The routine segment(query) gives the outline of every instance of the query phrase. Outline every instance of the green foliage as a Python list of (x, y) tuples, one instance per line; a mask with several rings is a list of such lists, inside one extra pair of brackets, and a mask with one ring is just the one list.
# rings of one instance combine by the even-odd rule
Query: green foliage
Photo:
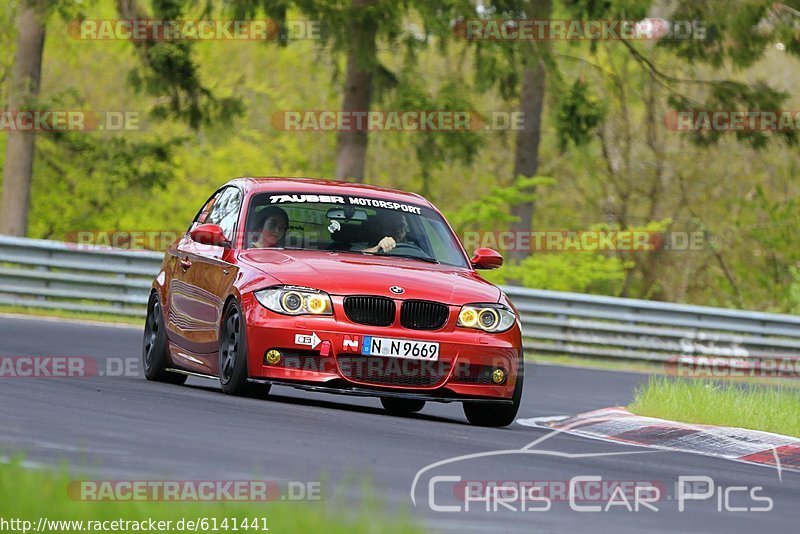
[(577, 19), (592, 20), (604, 19), (609, 20), (638, 20), (646, 17), (649, 10), (652, 4), (651, 0), (563, 0), (564, 7), (569, 13)]
[[(517, 98), (522, 84), (523, 67), (541, 59), (549, 68), (554, 66), (548, 41), (541, 41), (476, 39), (469, 42), (475, 53), (474, 84), (477, 91), (497, 90), (503, 100), (512, 100)], [(529, 2), (525, 0), (497, 0), (484, 3), (480, 16), (473, 10), (462, 10), (462, 18), (469, 20), (480, 19), (486, 22), (493, 21), (498, 24), (515, 19), (531, 19), (546, 20), (552, 18), (552, 2), (548, 0)]]
[[(172, 522), (170, 531), (179, 531), (177, 525), (180, 520), (197, 522), (205, 519), (208, 527), (199, 526), (196, 530), (205, 531), (213, 530), (215, 518), (218, 530), (226, 530), (222, 525), (225, 520), (228, 529), (253, 532), (266, 530), (288, 532), (370, 533), (374, 532), (401, 533), (419, 532), (406, 516), (392, 512), (390, 517), (367, 495), (361, 505), (354, 508), (341, 506), (337, 497), (332, 501), (302, 502), (187, 501), (181, 502), (149, 500), (79, 500), (78, 483), (93, 478), (70, 475), (67, 465), (59, 472), (22, 467), (20, 458), (9, 463), (0, 463), (0, 516), (7, 520), (13, 518), (31, 522), (34, 529), (44, 514), (48, 521), (84, 521), (83, 528), (64, 525), (60, 527), (44, 524), (44, 531), (68, 533), (99, 529), (88, 528), (88, 521), (110, 524), (115, 521), (134, 521), (142, 523), (121, 531), (138, 531), (141, 524), (147, 531), (148, 520)], [(259, 529), (245, 528), (243, 522), (246, 518), (250, 526), (256, 518)], [(235, 518), (237, 528), (233, 528)]]
[(790, 36), (796, 36), (796, 17), (787, 6), (772, 0), (743, 0), (737, 3), (735, 9), (731, 9), (728, 0), (712, 0), (704, 2), (698, 2), (694, 0), (679, 0), (672, 18), (676, 20), (691, 21), (698, 21), (705, 26), (707, 36), (703, 39), (662, 40), (659, 45), (691, 63), (704, 63), (721, 68), (727, 60), (739, 67), (749, 67), (762, 58), (769, 44), (776, 42), (776, 38), (783, 38), (787, 44), (791, 43), (787, 51), (800, 56), (800, 46)]
[(570, 141), (577, 146), (583, 145), (589, 142), (593, 133), (603, 119), (605, 111), (602, 104), (597, 97), (591, 94), (587, 83), (579, 77), (565, 94), (561, 96), (558, 105), (558, 122), (557, 122), (559, 146), (562, 151), (566, 149)]
[(733, 248), (738, 243), (749, 243), (750, 248), (736, 264), (735, 279), (745, 281), (744, 298), (751, 305), (756, 306), (764, 294), (770, 295), (767, 300), (774, 302), (781, 309), (798, 313), (799, 309), (797, 272), (800, 265), (800, 237), (796, 231), (800, 222), (800, 204), (797, 197), (792, 198), (789, 194), (769, 190), (758, 184), (744, 198), (737, 200), (736, 209), (742, 213), (734, 222), (730, 230), (721, 232), (716, 236), (720, 247)]
[[(666, 37), (658, 41), (656, 52), (664, 50), (692, 65), (698, 63), (720, 68), (728, 61), (736, 68), (749, 67), (762, 58), (769, 44), (782, 37), (795, 42), (797, 33), (795, 13), (788, 12), (789, 8), (771, 0), (741, 0), (735, 9), (729, 9), (727, 0), (712, 0), (705, 2), (690, 0), (679, 0), (670, 18), (674, 21), (688, 22), (697, 26), (692, 28), (689, 38)], [(674, 109), (683, 111), (716, 110), (780, 110), (789, 95), (760, 80), (753, 83), (725, 79), (687, 80), (681, 75), (676, 76), (664, 71), (656, 60), (657, 54), (641, 45), (624, 41), (625, 50), (637, 61), (640, 68), (669, 90), (669, 103)], [(565, 0), (565, 6), (575, 18), (615, 20), (636, 20), (644, 17), (649, 2), (578, 0)], [(783, 132), (775, 136), (759, 131), (736, 131), (736, 139), (761, 149), (772, 139), (777, 137), (792, 145), (796, 142), (796, 132)], [(691, 137), (691, 141), (704, 147), (716, 142), (724, 132), (699, 132)], [(693, 95), (687, 86), (705, 87), (705, 94)], [(590, 48), (593, 52), (597, 50), (596, 42), (592, 41)], [(562, 134), (560, 140), (563, 146), (566, 137)], [(792, 54), (800, 44), (793, 44)]]
[(796, 314), (800, 314), (800, 266), (796, 267), (789, 267), (789, 270), (792, 280), (789, 286), (788, 303), (790, 312)]
[[(16, 40), (16, 27), (15, 22), (16, 6), (16, 2), (7, 2), (0, 10), (0, 50), (8, 51), (14, 49), (14, 44)], [(14, 55), (10, 53), (0, 54), (0, 102), (6, 103), (8, 98), (7, 88), (13, 67)]]
[(510, 207), (535, 200), (537, 194), (532, 192), (536, 187), (553, 185), (554, 181), (550, 178), (539, 176), (528, 178), (521, 176), (510, 186), (502, 187), (496, 186), (487, 194), (480, 198), (467, 203), (458, 209), (448, 214), (448, 219), (458, 234), (467, 230), (490, 229), (498, 229), (503, 228), (516, 219), (510, 212)]
[[(763, 81), (757, 81), (751, 85), (732, 81), (721, 81), (711, 85), (710, 94), (701, 103), (684, 96), (675, 94), (670, 96), (669, 103), (673, 109), (697, 113), (721, 110), (725, 111), (738, 110), (758, 111), (760, 110), (777, 112), (782, 109), (789, 95), (785, 92), (773, 88)], [(798, 132), (794, 130), (771, 132), (757, 130), (749, 131), (740, 130), (734, 133), (737, 139), (755, 148), (764, 148), (770, 140), (776, 139), (791, 145), (796, 145)], [(706, 130), (700, 130), (692, 133), (691, 141), (699, 146), (706, 147), (716, 143), (729, 132), (717, 131), (710, 128)]]
[(38, 192), (31, 209), (30, 234), (46, 237), (58, 237), (76, 229), (114, 230), (120, 226), (120, 208), (127, 203), (132, 203), (137, 196), (160, 191), (175, 177), (173, 157), (180, 141), (155, 138), (139, 141), (117, 136), (108, 138), (92, 137), (80, 132), (54, 134), (37, 145), (37, 149), (41, 171), (36, 175), (33, 186)]
[[(513, 281), (527, 287), (567, 291), (617, 295), (621, 291), (630, 263), (619, 257), (611, 257), (598, 252), (553, 252), (536, 252), (518, 263), (508, 262), (499, 270), (483, 272), (483, 276), (494, 283), (503, 284)], [(458, 234), (462, 234), (466, 231), (495, 230), (506, 228), (516, 218), (509, 213), (512, 206), (533, 201), (551, 186), (556, 184), (552, 178), (539, 176), (527, 178), (521, 176), (508, 187), (494, 187), (490, 193), (477, 200), (468, 203), (448, 215), (449, 220)], [(591, 230), (606, 229), (606, 225), (594, 225)], [(662, 226), (655, 223), (650, 229)]]
[[(460, 161), (469, 165), (484, 141), (480, 133), (470, 129), (463, 131), (423, 132), (412, 135), (412, 143), (419, 163), (422, 182), (419, 190), (422, 195), (432, 197), (435, 192), (432, 178), (436, 171), (440, 169), (449, 162)], [(443, 85), (437, 95), (431, 95), (419, 82), (420, 78), (415, 70), (408, 69), (406, 76), (400, 82), (390, 109), (402, 111), (422, 110), (460, 112), (471, 112), (474, 106), (464, 91), (463, 85), (454, 80)]]
[[(242, 100), (236, 96), (219, 97), (201, 82), (199, 71), (199, 66), (193, 58), (191, 40), (159, 41), (138, 41), (133, 44), (137, 49), (141, 64), (138, 68), (131, 70), (128, 77), (129, 82), (134, 89), (155, 98), (163, 98), (163, 102), (157, 101), (151, 111), (153, 117), (160, 120), (172, 118), (184, 121), (193, 129), (197, 129), (204, 125), (230, 124), (233, 118), (244, 114), (244, 105)], [(154, 10), (153, 17), (157, 20), (178, 20), (184, 17), (186, 4), (190, 0), (154, 0), (153, 5)]]
[(633, 403), (627, 408), (635, 414), (690, 423), (717, 425), (744, 428), (800, 437), (800, 390), (791, 387), (753, 386), (744, 387), (736, 384), (720, 384), (709, 380), (693, 379), (672, 379), (653, 375), (646, 384), (637, 389)]
[(526, 287), (595, 294), (616, 295), (620, 293), (626, 274), (627, 263), (617, 257), (610, 257), (594, 252), (567, 252), (563, 253), (535, 253), (516, 264), (512, 263), (494, 271), (487, 271), (483, 276), (494, 283), (504, 284), (511, 280), (517, 281)]

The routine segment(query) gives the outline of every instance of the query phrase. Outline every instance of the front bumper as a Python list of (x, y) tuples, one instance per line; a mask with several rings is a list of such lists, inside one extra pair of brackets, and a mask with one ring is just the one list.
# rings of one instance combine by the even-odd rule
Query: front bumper
[[(454, 327), (459, 308), (451, 307), (447, 325), (436, 331), (407, 329), (401, 326), (377, 327), (353, 323), (344, 314), (341, 296), (332, 296), (334, 316), (286, 316), (266, 310), (250, 293), (242, 296), (242, 305), (247, 327), (246, 336), (248, 348), (248, 375), (251, 380), (275, 383), (286, 383), (315, 390), (377, 396), (398, 396), (442, 401), (467, 400), (510, 400), (513, 394), (521, 351), (521, 338), (518, 325), (501, 334), (489, 334), (476, 330)], [(363, 336), (373, 336), (439, 343), (439, 359), (435, 362), (377, 356), (365, 356), (360, 353)], [(282, 357), (276, 362), (266, 357), (269, 350), (278, 350)], [(497, 384), (492, 376), (496, 369), (503, 369), (504, 380)]]

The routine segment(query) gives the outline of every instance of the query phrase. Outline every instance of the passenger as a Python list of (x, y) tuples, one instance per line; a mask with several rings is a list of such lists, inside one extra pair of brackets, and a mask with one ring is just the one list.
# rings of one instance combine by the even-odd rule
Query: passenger
[(274, 206), (269, 206), (258, 213), (259, 218), (263, 217), (263, 222), (260, 226), (256, 225), (256, 236), (252, 243), (252, 247), (257, 248), (266, 248), (282, 246), (283, 240), (287, 232), (289, 220), (287, 213), (281, 208)]

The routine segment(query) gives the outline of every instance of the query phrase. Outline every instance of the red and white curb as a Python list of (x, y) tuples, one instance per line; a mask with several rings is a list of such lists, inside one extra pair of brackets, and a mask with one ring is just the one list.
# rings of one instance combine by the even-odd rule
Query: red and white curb
[(549, 429), (594, 439), (636, 445), (665, 450), (693, 453), (771, 467), (781, 470), (800, 472), (800, 439), (766, 432), (730, 427), (691, 424), (635, 415), (620, 407), (612, 407), (572, 416), (561, 416), (518, 419), (517, 423), (525, 426)]

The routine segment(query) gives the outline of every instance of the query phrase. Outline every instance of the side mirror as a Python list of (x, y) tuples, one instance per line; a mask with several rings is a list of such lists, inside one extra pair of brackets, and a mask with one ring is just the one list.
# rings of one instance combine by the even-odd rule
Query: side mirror
[(504, 261), (502, 255), (496, 251), (490, 248), (476, 248), (470, 261), (475, 269), (495, 269), (501, 267)]
[(230, 247), (230, 243), (225, 236), (221, 227), (215, 224), (200, 224), (190, 232), (191, 239), (202, 244), (216, 246)]

